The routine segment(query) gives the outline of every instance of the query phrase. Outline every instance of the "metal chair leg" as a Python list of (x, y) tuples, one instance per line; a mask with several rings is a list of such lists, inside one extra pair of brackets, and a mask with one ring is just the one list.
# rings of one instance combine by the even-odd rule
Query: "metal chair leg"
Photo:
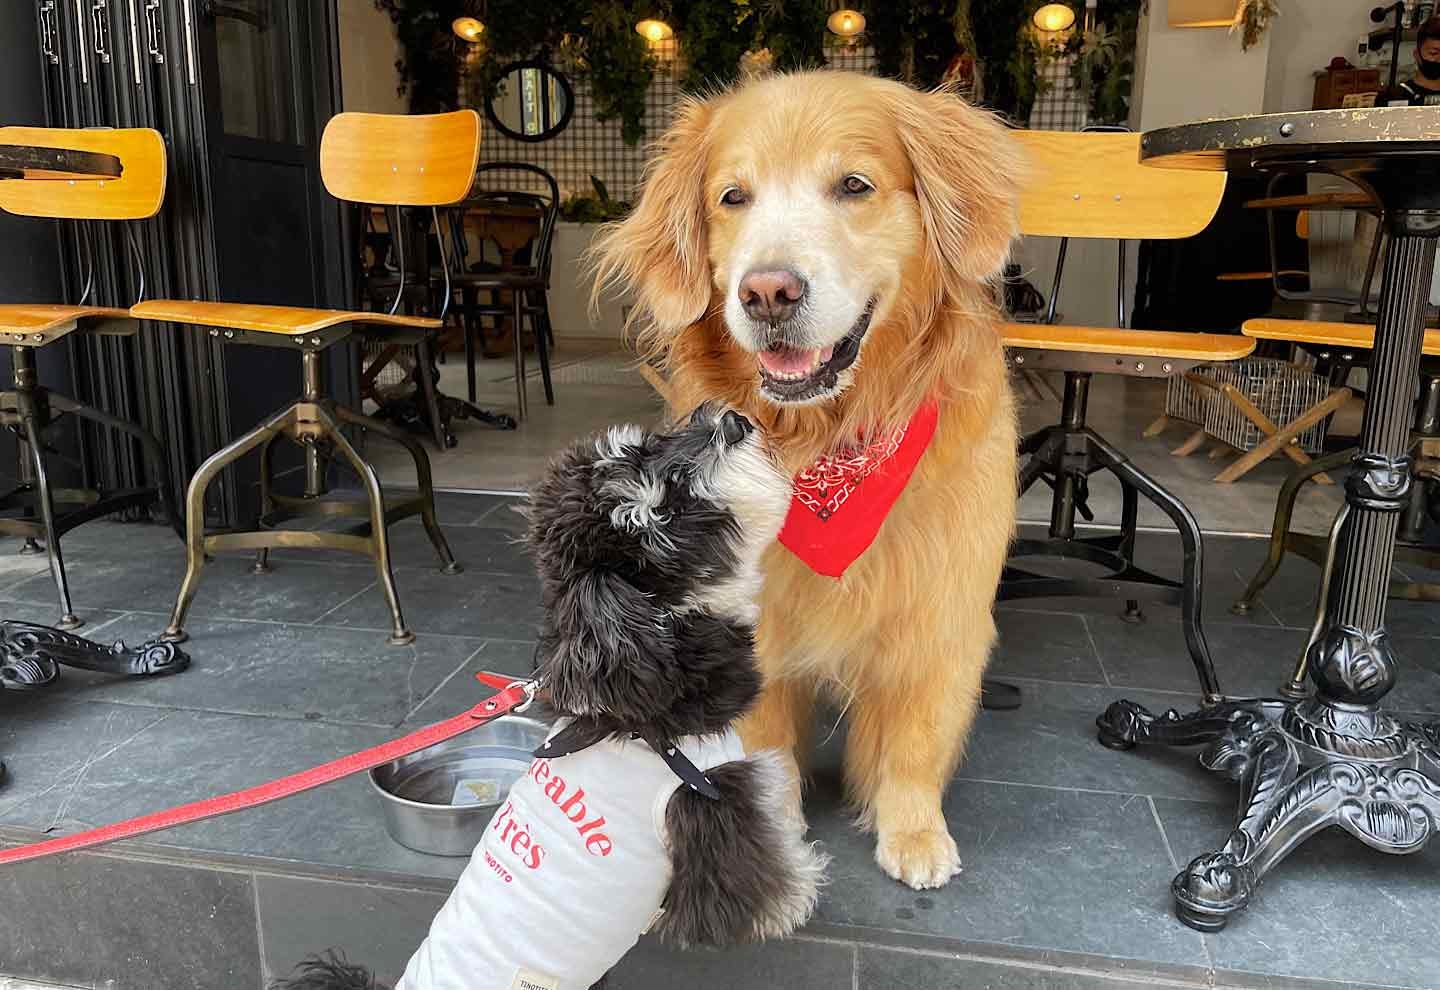
[(354, 468), (365, 487), (370, 509), (371, 539), (377, 576), (392, 614), (392, 628), (388, 643), (397, 646), (409, 645), (416, 638), (405, 624), (391, 567), (383, 492), (374, 469), (354, 448), (329, 413), (318, 409), (318, 421), (337, 450)]
[[(1129, 565), (1133, 566), (1138, 512), (1138, 497), (1135, 489), (1122, 481), (1122, 513), (1120, 553)], [(1144, 621), (1144, 614), (1138, 600), (1131, 599), (1126, 601), (1124, 610), (1121, 615), (1122, 621), (1133, 624), (1138, 624)]]
[(169, 479), (169, 465), (159, 440), (149, 431), (134, 422), (115, 416), (66, 395), (49, 391), (47, 397), (52, 409), (68, 413), (134, 437), (139, 441), (151, 460), (151, 467), (156, 473), (156, 491), (162, 507), (169, 519), (171, 527), (179, 539), (184, 540), (184, 524)]
[(48, 552), (50, 569), (60, 601), (62, 616), (58, 624), (62, 629), (73, 629), (82, 625), (84, 621), (74, 614), (59, 538), (55, 528), (54, 509), (44, 458), (44, 450), (32, 407), (22, 416), (24, 439), (30, 450), (35, 476), (35, 480), (45, 534), (45, 547)]
[(186, 507), (186, 538), (187, 568), (168, 624), (161, 638), (172, 643), (185, 641), (184, 622), (198, 586), (200, 572), (205, 564), (204, 497), (209, 485), (222, 470), (261, 444), (267, 442), (296, 421), (298, 406), (291, 405), (211, 456), (197, 469), (187, 488)]
[[(270, 436), (260, 447), (259, 456), (260, 520), (263, 520), (277, 509), (272, 494), (273, 478), (273, 467), (271, 453), (274, 443), (280, 437), (278, 433)], [(262, 547), (257, 550), (252, 572), (258, 575), (269, 573), (271, 569), (269, 562), (269, 547)]]
[(512, 291), (512, 326), (516, 388), (517, 392), (517, 418), (523, 420), (528, 417), (527, 388), (522, 325), (522, 305), (521, 294), (517, 291)]
[(1091, 437), (1100, 453), (1105, 457), (1108, 469), (1167, 514), (1179, 532), (1184, 553), (1182, 569), (1182, 623), (1189, 652), (1200, 682), (1206, 704), (1223, 698), (1201, 622), (1202, 605), (1203, 543), (1200, 529), (1193, 515), (1184, 504), (1137, 467), (1120, 451), (1092, 432)]
[(455, 558), (439, 524), (435, 508), (432, 477), (428, 456), (421, 445), (405, 432), (383, 422), (356, 412), (340, 405), (335, 410), (341, 421), (372, 431), (403, 446), (411, 455), (415, 463), (418, 487), (422, 501), (421, 519), (427, 534), (441, 561), (443, 574), (457, 574), (463, 572), (463, 567)]
[(468, 401), (473, 404), (477, 402), (475, 336), (479, 332), (475, 315), (478, 293), (473, 289), (463, 289), (462, 294), (462, 305), (463, 313), (462, 326), (466, 367)]
[(425, 338), (416, 343), (417, 369), (417, 384), (420, 389), (430, 423), (433, 436), (438, 449), (442, 451), (451, 446), (449, 432), (441, 417), (436, 383), (432, 373), (434, 362), (430, 339)]
[(1278, 571), (1287, 551), (1287, 538), (1295, 504), (1300, 490), (1306, 481), (1315, 476), (1338, 468), (1351, 462), (1357, 449), (1351, 448), (1316, 459), (1305, 465), (1297, 467), (1288, 474), (1279, 492), (1266, 559), (1250, 582), (1239, 600), (1230, 607), (1233, 614), (1248, 615), (1261, 592)]
[(551, 333), (546, 296), (542, 289), (536, 293), (539, 298), (538, 307), (534, 309), (533, 327), (537, 352), (541, 368), (541, 374), (547, 405), (554, 406), (554, 399), (549, 352)]

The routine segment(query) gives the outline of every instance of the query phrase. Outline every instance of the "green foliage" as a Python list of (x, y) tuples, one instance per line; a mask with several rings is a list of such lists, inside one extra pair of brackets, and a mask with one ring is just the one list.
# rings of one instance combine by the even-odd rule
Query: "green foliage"
[[(862, 8), (867, 19), (866, 36), (875, 52), (878, 69), (882, 75), (898, 78), (922, 88), (933, 87), (940, 82), (952, 58), (961, 51), (960, 38), (974, 36), (966, 25), (956, 23), (960, 8), (968, 4), (933, 0), (868, 0)], [(978, 5), (983, 0), (967, 0)]]
[(560, 211), (561, 218), (569, 222), (586, 223), (604, 222), (623, 218), (633, 206), (629, 202), (612, 200), (603, 181), (594, 175), (590, 175), (590, 182), (595, 192), (594, 196), (574, 195), (563, 202)]
[(824, 0), (675, 0), (668, 15), (679, 36), (686, 68), (681, 87), (692, 92), (703, 92), (723, 87), (737, 78), (741, 57), (748, 52), (769, 48), (775, 69), (782, 71), (814, 67), (824, 64), (825, 22), (828, 8)]
[(395, 27), (402, 53), (395, 64), (400, 80), (398, 92), (409, 97), (409, 107), (412, 113), (432, 113), (456, 109), (459, 104), (459, 82), (465, 47), (453, 34), (451, 27), (453, 19), (465, 13), (463, 0), (374, 0), (375, 7), (388, 15)]
[(591, 8), (586, 21), (587, 39), (584, 51), (597, 120), (620, 119), (623, 140), (628, 144), (636, 144), (645, 136), (644, 117), (648, 90), (654, 74), (654, 62), (644, 38), (633, 29), (639, 18), (634, 4), (619, 0), (600, 0), (581, 6)]

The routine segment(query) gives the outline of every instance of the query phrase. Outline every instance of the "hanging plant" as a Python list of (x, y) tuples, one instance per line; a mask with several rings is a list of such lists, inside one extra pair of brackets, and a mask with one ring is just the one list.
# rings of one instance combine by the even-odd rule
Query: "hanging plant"
[(752, 0), (689, 0), (675, 4), (671, 15), (683, 52), (685, 72), (681, 80), (681, 87), (690, 92), (702, 92), (723, 87), (736, 80), (742, 56), (753, 49), (757, 31), (758, 12)]
[(644, 119), (648, 92), (654, 73), (655, 63), (644, 38), (635, 31), (636, 13), (624, 0), (609, 0), (588, 5), (591, 9), (586, 26), (588, 30), (584, 53), (597, 119), (602, 122), (613, 119), (620, 120), (622, 138), (626, 144), (637, 144), (645, 135)]
[[(961, 5), (924, 0), (871, 0), (862, 7), (867, 19), (866, 35), (875, 53), (877, 68), (882, 75), (900, 79), (921, 88), (928, 88), (939, 85), (955, 56), (961, 52), (959, 36), (974, 37), (973, 32), (956, 27)], [(996, 3), (1007, 2), (1013, 5), (1014, 0), (990, 0)], [(978, 7), (984, 0), (974, 0)]]
[(1273, 18), (1279, 15), (1277, 0), (1242, 0), (1239, 19), (1231, 28), (1232, 33), (1238, 26), (1242, 32), (1242, 51), (1247, 50), (1257, 44), (1269, 28)]
[(401, 52), (394, 65), (399, 77), (398, 94), (407, 96), (411, 113), (430, 113), (454, 110), (459, 106), (459, 90), (462, 68), (466, 55), (465, 46), (452, 34), (451, 21), (465, 13), (463, 0), (374, 0), (375, 7), (387, 14), (394, 25)]
[(755, 38), (751, 49), (767, 49), (771, 52), (774, 70), (791, 71), (818, 67), (824, 65), (824, 42), (827, 7), (825, 0), (750, 0), (758, 9)]
[(1102, 0), (1096, 14), (1097, 24), (1077, 40), (1072, 75), (1076, 87), (1088, 97), (1091, 123), (1122, 123), (1127, 120), (1133, 82), (1139, 10), (1132, 0)]

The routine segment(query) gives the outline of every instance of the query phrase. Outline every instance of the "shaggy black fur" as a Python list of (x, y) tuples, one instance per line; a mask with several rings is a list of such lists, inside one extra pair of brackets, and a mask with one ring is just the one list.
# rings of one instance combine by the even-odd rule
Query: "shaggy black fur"
[[(634, 442), (608, 451), (591, 439), (565, 450), (531, 497), (529, 541), (542, 583), (545, 614), (539, 637), (538, 666), (556, 711), (592, 722), (597, 739), (612, 734), (668, 739), (714, 733), (731, 724), (758, 696), (760, 680), (754, 661), (753, 627), (685, 608), (704, 587), (735, 572), (740, 538), (737, 518), (706, 490), (708, 475), (724, 448), (717, 440), (718, 409), (702, 405), (685, 428), (671, 434), (637, 434)], [(634, 501), (636, 491), (651, 494), (644, 524), (616, 525), (612, 519)]]
[(710, 800), (686, 788), (677, 789), (667, 805), (666, 828), (672, 866), (672, 878), (655, 931), (662, 939), (682, 947), (731, 945), (758, 940), (787, 926), (780, 919), (802, 913), (795, 899), (804, 902), (804, 917), (813, 905), (814, 877), (804, 877), (803, 844), (765, 799), (767, 787), (774, 782), (760, 780), (754, 763), (747, 760), (719, 765), (706, 774), (720, 793), (720, 800)]
[(349, 964), (341, 953), (332, 951), (304, 960), (295, 967), (294, 974), (288, 979), (272, 981), (269, 990), (391, 990), (387, 986), (377, 983), (374, 978), (364, 967)]

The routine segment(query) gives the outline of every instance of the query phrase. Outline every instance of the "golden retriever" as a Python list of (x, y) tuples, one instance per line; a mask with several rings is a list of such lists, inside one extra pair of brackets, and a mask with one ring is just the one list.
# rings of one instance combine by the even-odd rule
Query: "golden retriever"
[(788, 469), (798, 472), (821, 456), (902, 427), (928, 399), (941, 405), (936, 435), (872, 545), (839, 579), (818, 575), (777, 542), (767, 551), (757, 644), (767, 689), (742, 729), (748, 749), (777, 747), (802, 759), (817, 695), (833, 698), (847, 710), (846, 783), (863, 825), (877, 833), (876, 860), (886, 873), (916, 888), (941, 886), (961, 869), (943, 814), (942, 801), (978, 709), (982, 675), (995, 638), (992, 604), (1014, 522), (1016, 425), (990, 286), (1014, 239), (1022, 155), (997, 119), (944, 92), (920, 93), (896, 82), (843, 72), (822, 71), (764, 78), (718, 96), (686, 102), (659, 144), (635, 211), (608, 230), (596, 248), (597, 293), (618, 286), (633, 293), (649, 350), (670, 370), (670, 400), (677, 413), (718, 398), (766, 426)]

